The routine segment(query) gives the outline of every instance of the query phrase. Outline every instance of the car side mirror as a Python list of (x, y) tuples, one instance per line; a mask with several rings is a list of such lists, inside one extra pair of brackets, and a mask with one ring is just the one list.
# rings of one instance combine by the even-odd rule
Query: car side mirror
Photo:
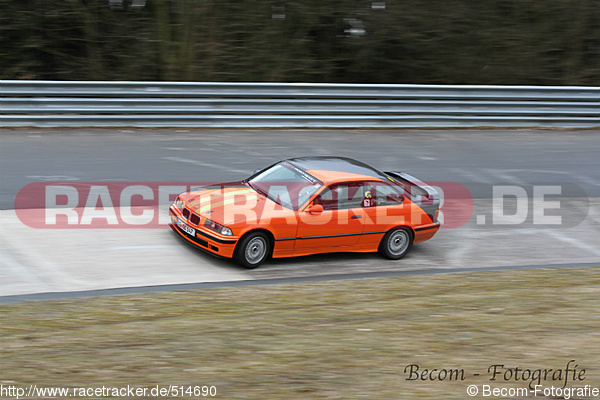
[(317, 215), (321, 214), (324, 210), (323, 206), (320, 204), (314, 204), (310, 206), (307, 211), (312, 215)]

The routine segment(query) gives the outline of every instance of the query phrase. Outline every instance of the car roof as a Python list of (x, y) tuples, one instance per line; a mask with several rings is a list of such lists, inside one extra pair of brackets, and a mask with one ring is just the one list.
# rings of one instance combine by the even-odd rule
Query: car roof
[[(310, 173), (315, 172), (315, 176), (319, 178), (326, 178), (327, 181), (352, 178), (355, 180), (362, 177), (367, 178), (375, 178), (380, 180), (384, 180), (388, 177), (376, 169), (362, 162), (350, 158), (330, 156), (314, 156), (312, 157), (301, 157), (288, 159), (286, 161), (301, 169)], [(331, 174), (326, 172), (336, 172), (339, 174)]]

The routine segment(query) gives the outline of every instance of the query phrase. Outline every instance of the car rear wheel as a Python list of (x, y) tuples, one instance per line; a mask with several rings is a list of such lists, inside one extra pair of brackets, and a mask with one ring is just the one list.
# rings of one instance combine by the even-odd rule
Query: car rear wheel
[(254, 232), (243, 237), (238, 244), (234, 253), (234, 258), (237, 263), (248, 269), (253, 269), (258, 267), (266, 260), (270, 253), (270, 242), (266, 234), (259, 232)]
[(402, 228), (395, 228), (386, 233), (379, 246), (379, 251), (385, 258), (396, 260), (405, 256), (409, 251), (412, 245), (413, 238), (411, 233), (408, 229)]

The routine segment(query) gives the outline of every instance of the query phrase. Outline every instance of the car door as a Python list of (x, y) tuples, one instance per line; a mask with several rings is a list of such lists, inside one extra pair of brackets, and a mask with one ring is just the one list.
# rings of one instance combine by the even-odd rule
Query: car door
[(311, 203), (323, 205), (323, 211), (318, 214), (312, 214), (306, 209), (300, 212), (295, 248), (299, 252), (304, 250), (320, 248), (324, 249), (351, 246), (356, 245), (363, 230), (363, 209), (361, 205), (364, 197), (363, 188), (363, 182), (345, 182), (331, 185), (323, 189)]

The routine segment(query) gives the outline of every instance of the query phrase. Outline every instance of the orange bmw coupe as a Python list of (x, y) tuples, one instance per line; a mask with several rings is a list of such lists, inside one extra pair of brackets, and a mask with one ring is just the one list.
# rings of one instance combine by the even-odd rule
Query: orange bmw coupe
[(255, 173), (246, 180), (198, 188), (181, 194), (170, 207), (170, 226), (185, 241), (214, 255), (231, 258), (246, 268), (256, 268), (270, 257), (276, 258), (334, 252), (378, 252), (390, 259), (399, 259), (408, 253), (412, 245), (430, 239), (440, 228), (438, 217), (440, 201), (436, 189), (407, 174), (400, 172), (381, 172), (361, 162), (348, 158), (324, 156), (294, 158), (281, 161)]

